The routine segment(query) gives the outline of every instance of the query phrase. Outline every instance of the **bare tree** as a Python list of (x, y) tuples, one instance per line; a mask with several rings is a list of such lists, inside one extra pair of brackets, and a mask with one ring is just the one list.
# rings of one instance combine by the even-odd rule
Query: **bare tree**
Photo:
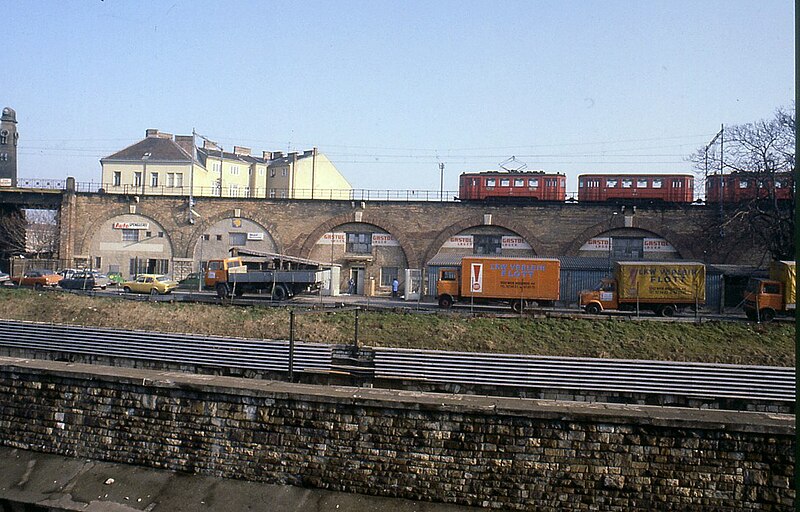
[(56, 211), (44, 209), (26, 209), (12, 211), (5, 215), (0, 216), (0, 244), (8, 254), (21, 255), (37, 258), (50, 258), (58, 251), (59, 229), (58, 231)]
[(773, 118), (746, 124), (726, 127), (714, 146), (701, 148), (691, 158), (697, 169), (715, 174), (721, 170), (723, 174), (736, 173), (757, 185), (751, 198), (732, 203), (720, 204), (720, 215), (713, 236), (730, 243), (732, 238), (757, 244), (773, 259), (794, 259), (795, 251), (794, 229), (795, 223), (795, 110), (793, 105), (791, 109), (779, 108)]

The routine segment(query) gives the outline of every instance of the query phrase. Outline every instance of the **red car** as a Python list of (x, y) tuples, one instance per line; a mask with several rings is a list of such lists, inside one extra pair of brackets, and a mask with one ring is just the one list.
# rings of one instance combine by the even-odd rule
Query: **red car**
[(50, 270), (44, 269), (33, 269), (25, 272), (22, 277), (18, 276), (12, 277), (11, 280), (16, 286), (21, 286), (32, 287), (36, 289), (40, 289), (46, 287), (56, 287), (63, 278), (62, 276)]

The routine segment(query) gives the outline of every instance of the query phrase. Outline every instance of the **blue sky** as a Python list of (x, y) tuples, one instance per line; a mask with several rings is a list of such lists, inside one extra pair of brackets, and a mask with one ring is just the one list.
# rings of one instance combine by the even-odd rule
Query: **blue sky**
[(231, 149), (234, 144), (261, 150), (304, 150), (315, 146), (330, 157), (355, 188), (439, 190), (439, 162), (445, 162), (445, 189), (454, 190), (460, 172), (493, 169), (512, 155), (532, 168), (568, 174), (568, 191), (577, 190), (576, 174), (596, 172), (693, 172), (685, 158), (710, 140), (723, 124), (739, 124), (771, 117), (778, 106), (790, 106), (795, 96), (794, 1), (546, 1), (316, 2), (100, 1), (18, 2), (2, 0), (5, 38), (13, 42), (2, 60), (4, 79), (0, 103), (18, 111), (19, 178), (64, 178), (71, 175), (82, 181), (100, 181), (100, 159), (141, 139), (148, 127), (179, 134), (201, 133)]

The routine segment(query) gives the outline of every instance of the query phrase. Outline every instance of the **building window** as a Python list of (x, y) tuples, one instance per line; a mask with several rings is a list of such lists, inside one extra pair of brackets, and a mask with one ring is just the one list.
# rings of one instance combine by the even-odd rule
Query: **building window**
[(158, 173), (156, 172), (152, 172), (151, 175), (151, 187), (158, 187)]
[(239, 166), (237, 165), (232, 165), (230, 169), (230, 174), (233, 175), (238, 175), (239, 173)]
[(135, 229), (122, 229), (122, 241), (139, 241), (139, 230)]
[(398, 277), (398, 267), (381, 267), (380, 276), (380, 286), (388, 287), (392, 285), (392, 281)]
[(146, 234), (146, 238), (152, 238), (152, 233), (151, 231), (147, 231)]
[(142, 185), (142, 172), (138, 171), (137, 171), (135, 172), (134, 173), (134, 187), (138, 187)]
[(346, 233), (346, 252), (360, 254), (370, 254), (371, 252), (372, 233)]
[(218, 241), (222, 241), (222, 236), (221, 234), (217, 234), (216, 236), (216, 240)]
[(258, 175), (262, 177), (265, 175), (265, 171), (264, 168), (259, 168), (258, 171)]
[(229, 243), (231, 247), (238, 246), (246, 246), (247, 234), (245, 233), (229, 233)]
[(288, 175), (288, 170), (289, 169), (285, 168), (283, 169), (282, 170), (282, 176), (285, 177)]
[(276, 197), (276, 193), (275, 189), (269, 189), (269, 196), (270, 198), (274, 198)]
[(121, 171), (114, 171), (113, 176), (113, 186), (117, 187), (121, 186)]
[(159, 231), (158, 233), (158, 237), (161, 238), (165, 237), (164, 236), (164, 232)]
[(479, 255), (499, 255), (502, 251), (502, 237), (498, 235), (473, 235), (473, 253)]
[(276, 175), (276, 170), (274, 169), (270, 169), (270, 177), (275, 177)]
[(206, 241), (210, 240), (210, 235), (208, 234), (204, 234), (203, 236), (203, 240)]

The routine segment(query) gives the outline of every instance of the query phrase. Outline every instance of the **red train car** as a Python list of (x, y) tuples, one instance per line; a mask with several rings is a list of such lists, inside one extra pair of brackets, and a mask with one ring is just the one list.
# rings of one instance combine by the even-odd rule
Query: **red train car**
[(713, 203), (725, 202), (730, 203), (746, 201), (758, 198), (763, 199), (770, 197), (770, 191), (774, 191), (775, 198), (779, 200), (791, 200), (794, 195), (794, 179), (792, 173), (788, 172), (777, 173), (773, 176), (760, 176), (753, 173), (734, 172), (722, 175), (717, 174), (708, 176), (706, 182), (706, 202)]
[(693, 202), (694, 186), (694, 177), (690, 175), (668, 174), (590, 174), (578, 176), (578, 202), (626, 201), (659, 201), (679, 203), (689, 203)]
[(543, 171), (488, 171), (475, 173), (462, 173), (459, 182), (459, 199), (463, 201), (494, 201), (509, 202), (540, 201), (564, 201), (566, 196), (566, 175), (558, 173), (547, 173)]

